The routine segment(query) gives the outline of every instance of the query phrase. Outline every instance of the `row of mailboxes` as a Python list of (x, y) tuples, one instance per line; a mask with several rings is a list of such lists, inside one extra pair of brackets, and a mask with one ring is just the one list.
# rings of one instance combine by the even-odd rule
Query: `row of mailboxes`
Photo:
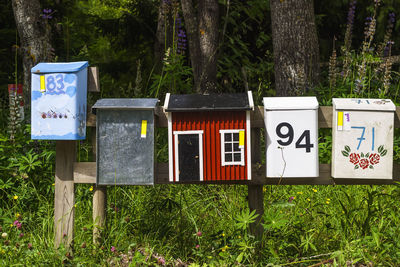
[[(251, 129), (250, 111), (254, 109), (251, 91), (244, 93), (231, 94), (187, 95), (166, 95), (164, 109), (167, 113), (168, 127), (169, 178), (171, 182), (200, 181), (230, 181), (251, 180)], [(158, 99), (101, 99), (92, 107), (97, 114), (97, 183), (102, 184), (154, 184), (154, 116)], [(389, 100), (373, 99), (333, 99), (332, 150), (332, 178), (355, 178), (392, 179), (393, 134), (395, 105)], [(263, 99), (264, 109), (266, 156), (266, 177), (319, 177), (318, 140), (318, 103), (316, 97), (266, 97)], [(32, 139), (75, 140), (85, 139), (86, 133), (87, 62), (75, 62), (71, 63), (41, 63), (32, 68)]]

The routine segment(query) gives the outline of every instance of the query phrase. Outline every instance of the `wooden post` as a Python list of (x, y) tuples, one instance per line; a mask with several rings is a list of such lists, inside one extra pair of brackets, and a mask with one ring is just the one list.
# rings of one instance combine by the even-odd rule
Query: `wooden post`
[[(106, 205), (107, 201), (106, 186), (100, 186), (94, 185), (93, 192), (93, 243), (99, 246), (101, 238), (101, 232), (105, 225), (106, 215)], [(91, 139), (94, 159), (96, 159), (97, 144), (96, 137), (96, 128), (92, 128), (92, 132)]]
[(74, 193), (73, 165), (75, 160), (76, 152), (76, 141), (56, 141), (56, 156), (55, 179), (55, 221), (55, 240), (54, 244), (57, 249), (61, 243), (68, 249), (73, 248), (74, 226), (74, 206), (75, 202)]
[[(263, 199), (264, 201), (263, 194), (263, 185), (248, 185), (248, 203), (250, 211), (256, 210), (256, 214), (260, 215), (256, 218), (256, 222), (250, 225), (250, 232), (258, 238), (262, 238), (263, 228), (261, 224), (262, 220), (262, 216), (264, 212)], [(261, 151), (260, 132), (260, 128), (251, 128), (251, 138), (252, 164), (261, 162)]]

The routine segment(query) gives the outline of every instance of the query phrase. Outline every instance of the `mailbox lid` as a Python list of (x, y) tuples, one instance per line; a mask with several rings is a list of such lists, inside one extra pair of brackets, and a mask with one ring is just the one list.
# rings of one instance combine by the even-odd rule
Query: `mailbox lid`
[(263, 98), (264, 108), (266, 110), (313, 110), (318, 109), (319, 105), (316, 97), (265, 97)]
[(102, 99), (98, 100), (92, 108), (93, 113), (95, 114), (97, 109), (119, 109), (148, 110), (155, 109), (158, 103), (158, 99), (154, 98), (126, 98), (120, 99), (112, 98), (108, 98), (106, 99)]
[(332, 101), (333, 106), (335, 109), (344, 110), (366, 110), (387, 111), (395, 111), (396, 107), (393, 102), (389, 99), (367, 99), (347, 98), (333, 98)]
[(79, 62), (67, 62), (47, 63), (40, 63), (33, 67), (31, 70), (32, 73), (65, 73), (76, 72), (88, 67), (88, 61), (81, 61)]

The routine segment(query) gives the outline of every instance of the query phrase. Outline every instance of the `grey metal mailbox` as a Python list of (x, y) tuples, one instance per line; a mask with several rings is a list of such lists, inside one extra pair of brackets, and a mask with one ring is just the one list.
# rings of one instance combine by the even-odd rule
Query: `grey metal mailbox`
[(154, 154), (154, 113), (159, 99), (101, 99), (92, 107), (93, 112), (97, 114), (96, 122), (97, 132), (97, 184), (102, 185), (150, 185), (154, 184), (154, 167), (155, 163)]

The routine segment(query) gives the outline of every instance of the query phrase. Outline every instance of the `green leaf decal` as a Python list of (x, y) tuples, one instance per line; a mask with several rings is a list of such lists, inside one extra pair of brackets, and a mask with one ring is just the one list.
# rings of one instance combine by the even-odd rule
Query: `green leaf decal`
[(358, 169), (360, 167), (357, 165), (355, 165), (354, 169)]
[(351, 150), (349, 146), (347, 144), (345, 147), (345, 151), (348, 152), (352, 151)]
[(382, 145), (378, 147), (378, 153), (382, 153), (383, 149), (384, 151), (384, 146)]
[(364, 158), (364, 154), (365, 153), (361, 152), (361, 157)]
[(381, 154), (381, 156), (385, 156), (387, 154), (387, 150), (385, 149), (384, 149)]
[(374, 168), (372, 165), (369, 165), (370, 170), (371, 169), (375, 169)]
[(365, 156), (367, 159), (369, 157), (369, 153), (368, 152)]
[(346, 151), (342, 150), (344, 151), (341, 151), (343, 155), (343, 156), (348, 157), (349, 155)]

